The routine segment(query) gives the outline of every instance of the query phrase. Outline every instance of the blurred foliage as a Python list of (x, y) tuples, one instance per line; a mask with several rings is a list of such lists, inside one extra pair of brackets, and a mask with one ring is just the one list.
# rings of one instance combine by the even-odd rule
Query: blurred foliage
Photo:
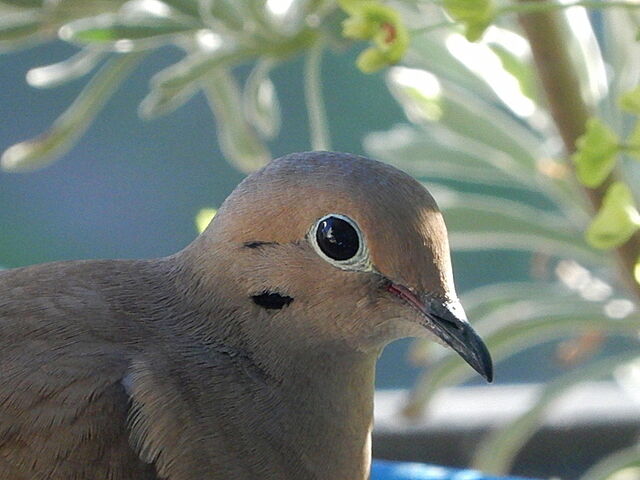
[[(404, 108), (409, 123), (384, 132), (371, 133), (365, 140), (365, 148), (375, 157), (397, 165), (429, 185), (445, 214), (453, 249), (462, 250), (514, 249), (532, 252), (531, 282), (491, 285), (464, 294), (462, 300), (468, 314), (498, 364), (518, 352), (549, 340), (560, 341), (556, 362), (567, 364), (567, 373), (541, 389), (536, 403), (517, 419), (488, 435), (476, 452), (474, 467), (498, 474), (507, 473), (519, 451), (540, 426), (550, 405), (579, 382), (611, 378), (637, 390), (638, 376), (619, 375), (640, 356), (640, 348), (604, 360), (595, 355), (604, 338), (618, 335), (637, 342), (639, 320), (637, 284), (631, 287), (620, 278), (635, 265), (622, 265), (601, 249), (613, 249), (629, 243), (640, 227), (637, 202), (640, 168), (638, 161), (638, 81), (640, 77), (640, 46), (635, 43), (640, 17), (635, 10), (602, 10), (588, 15), (582, 8), (563, 10), (560, 19), (576, 70), (581, 72), (575, 85), (591, 114), (573, 153), (569, 159), (536, 71), (529, 42), (516, 19), (504, 17), (487, 28), (481, 40), (470, 45), (457, 32), (439, 31), (413, 38), (402, 66), (390, 67), (386, 77), (391, 92)], [(405, 414), (420, 415), (440, 388), (463, 382), (472, 376), (452, 353), (425, 341), (416, 341), (410, 358), (428, 368), (413, 392)], [(637, 466), (640, 456), (635, 448), (605, 460), (586, 474), (588, 478), (606, 478), (619, 468)], [(599, 211), (595, 211), (583, 194), (595, 186), (604, 189)]]
[[(466, 310), (498, 364), (523, 349), (551, 340), (565, 340), (557, 360), (573, 367), (540, 391), (538, 402), (517, 420), (490, 434), (476, 455), (475, 467), (497, 473), (507, 472), (518, 450), (542, 423), (547, 407), (578, 382), (609, 376), (627, 387), (638, 388), (638, 376), (624, 374), (639, 360), (640, 348), (617, 357), (580, 363), (597, 352), (600, 337), (623, 336), (637, 343), (640, 260), (617, 262), (616, 255), (636, 248), (640, 219), (636, 203), (640, 190), (640, 46), (636, 43), (640, 22), (637, 2), (582, 0), (561, 3), (553, 1), (421, 0), (0, 0), (0, 49), (13, 50), (58, 38), (78, 46), (78, 53), (63, 62), (30, 70), (26, 81), (36, 88), (51, 88), (96, 71), (79, 96), (42, 136), (12, 146), (2, 155), (1, 167), (9, 171), (25, 171), (43, 167), (63, 155), (85, 130), (113, 92), (147, 52), (170, 43), (184, 51), (184, 58), (151, 77), (149, 94), (140, 102), (139, 115), (147, 120), (173, 111), (201, 89), (216, 117), (219, 142), (228, 160), (246, 173), (271, 159), (266, 141), (277, 135), (280, 123), (277, 93), (269, 75), (274, 67), (298, 55), (306, 55), (305, 82), (312, 148), (329, 148), (320, 69), (323, 48), (339, 48), (356, 40), (365, 48), (356, 62), (364, 73), (384, 69), (390, 93), (404, 109), (408, 121), (385, 132), (373, 132), (364, 139), (365, 149), (374, 157), (395, 164), (429, 186), (444, 212), (454, 250), (515, 250), (531, 252), (531, 278), (528, 282), (489, 285), (464, 294)], [(575, 145), (562, 145), (561, 130), (538, 76), (531, 45), (517, 20), (517, 14), (556, 11), (567, 42), (554, 48), (565, 49), (577, 73), (575, 88), (590, 114)], [(472, 373), (455, 354), (425, 341), (415, 342), (411, 358), (428, 367), (412, 395), (404, 414), (419, 415), (440, 388), (465, 381)], [(605, 460), (588, 472), (584, 478), (607, 478), (620, 469), (637, 468), (640, 456), (634, 447)], [(232, 69), (244, 63), (254, 67), (245, 84), (240, 84)], [(200, 211), (195, 222), (201, 231), (216, 211)]]
[(197, 214), (195, 218), (195, 223), (198, 233), (202, 233), (207, 227), (217, 212), (217, 210), (213, 208), (202, 208)]

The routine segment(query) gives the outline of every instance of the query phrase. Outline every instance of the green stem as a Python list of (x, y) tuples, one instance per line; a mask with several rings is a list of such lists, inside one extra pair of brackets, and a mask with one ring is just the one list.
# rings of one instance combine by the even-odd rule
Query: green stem
[(310, 49), (305, 61), (304, 74), (305, 97), (308, 114), (311, 140), (311, 145), (313, 150), (331, 150), (331, 144), (322, 94), (321, 67), (321, 62), (324, 45), (322, 40), (318, 40)]
[(610, 0), (606, 1), (592, 0), (577, 0), (573, 2), (561, 3), (554, 1), (525, 1), (503, 7), (497, 8), (495, 15), (497, 16), (510, 13), (515, 13), (522, 14), (548, 12), (555, 10), (559, 10), (579, 6), (589, 8), (609, 8), (613, 7), (624, 8), (640, 8), (640, 4), (631, 2)]

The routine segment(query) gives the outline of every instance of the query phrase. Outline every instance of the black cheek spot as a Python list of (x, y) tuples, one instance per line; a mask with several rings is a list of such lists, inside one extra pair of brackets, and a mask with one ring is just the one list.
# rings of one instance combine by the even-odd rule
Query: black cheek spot
[(244, 247), (252, 249), (257, 249), (261, 247), (268, 246), (277, 245), (277, 243), (273, 242), (256, 241), (253, 241), (249, 242), (245, 242), (243, 245)]
[(293, 300), (293, 298), (288, 296), (282, 295), (276, 292), (270, 292), (266, 291), (258, 295), (254, 295), (251, 297), (254, 303), (266, 309), (281, 309), (286, 306), (290, 304)]

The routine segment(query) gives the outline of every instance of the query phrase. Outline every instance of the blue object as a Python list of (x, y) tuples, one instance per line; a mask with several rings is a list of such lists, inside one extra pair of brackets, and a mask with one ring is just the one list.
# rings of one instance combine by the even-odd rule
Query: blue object
[(475, 470), (457, 469), (420, 463), (401, 462), (382, 460), (373, 460), (370, 480), (511, 480), (517, 480), (517, 477), (500, 477), (487, 475)]

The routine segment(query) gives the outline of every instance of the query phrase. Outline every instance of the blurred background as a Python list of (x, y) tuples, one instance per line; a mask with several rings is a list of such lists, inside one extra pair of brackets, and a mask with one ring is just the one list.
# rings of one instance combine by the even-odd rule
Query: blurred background
[[(100, 258), (144, 258), (168, 255), (186, 246), (198, 233), (195, 218), (202, 209), (218, 207), (246, 173), (273, 158), (292, 152), (323, 148), (362, 154), (397, 165), (428, 185), (444, 211), (451, 235), (456, 284), (470, 317), (495, 354), (497, 384), (537, 384), (530, 406), (508, 419), (473, 458), (475, 466), (498, 473), (508, 472), (517, 452), (543, 423), (546, 406), (581, 381), (611, 380), (632, 399), (638, 397), (637, 333), (640, 272), (637, 208), (640, 95), (637, 2), (583, 2), (592, 10), (555, 2), (423, 1), (200, 1), (192, 0), (76, 1), (0, 0), (0, 146), (4, 151), (0, 183), (0, 266), (7, 268), (58, 260)], [(393, 413), (401, 423), (422, 417), (443, 387), (480, 384), (457, 358), (430, 344), (406, 340), (389, 346), (378, 363), (377, 389), (411, 389)], [(587, 456), (577, 467), (521, 470), (522, 474), (579, 476), (598, 459)], [(640, 455), (626, 455), (606, 472), (640, 463)], [(546, 40), (552, 45), (551, 68), (541, 60)], [(555, 78), (555, 93), (544, 75)]]

